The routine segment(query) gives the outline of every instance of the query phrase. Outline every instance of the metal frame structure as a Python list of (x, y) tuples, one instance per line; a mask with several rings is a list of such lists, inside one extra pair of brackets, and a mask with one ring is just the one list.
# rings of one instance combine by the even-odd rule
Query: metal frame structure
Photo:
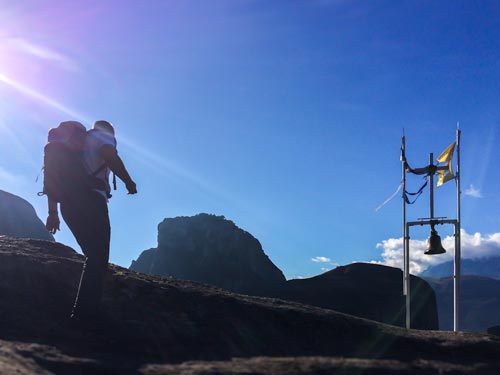
[(461, 214), (460, 201), (461, 190), (460, 183), (460, 131), (457, 127), (456, 140), (457, 166), (455, 175), (457, 191), (457, 219), (434, 218), (434, 175), (437, 171), (448, 169), (447, 167), (433, 165), (433, 154), (431, 153), (429, 158), (430, 164), (426, 167), (417, 169), (421, 172), (425, 172), (429, 176), (430, 188), (430, 218), (414, 221), (407, 222), (406, 217), (406, 175), (408, 168), (405, 156), (405, 138), (403, 135), (401, 148), (402, 154), (402, 177), (403, 191), (402, 195), (403, 207), (403, 253), (404, 259), (403, 282), (403, 293), (406, 297), (406, 328), (411, 329), (410, 290), (410, 227), (417, 226), (430, 225), (433, 231), (435, 225), (451, 224), (454, 225), (455, 248), (454, 263), (454, 331), (459, 331), (459, 305), (460, 283), (461, 237), (461, 225), (460, 218)]

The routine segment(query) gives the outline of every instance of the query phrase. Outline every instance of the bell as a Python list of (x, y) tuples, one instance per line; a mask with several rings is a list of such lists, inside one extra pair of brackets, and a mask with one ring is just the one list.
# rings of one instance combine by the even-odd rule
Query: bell
[(432, 228), (430, 236), (427, 241), (427, 248), (424, 254), (429, 255), (433, 255), (442, 254), (446, 252), (446, 250), (442, 247), (441, 240), (441, 239), (437, 232), (433, 229)]

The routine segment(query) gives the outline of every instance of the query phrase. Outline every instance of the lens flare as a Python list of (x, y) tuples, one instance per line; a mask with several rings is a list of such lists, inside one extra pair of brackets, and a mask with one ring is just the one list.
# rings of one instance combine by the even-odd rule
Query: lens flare
[(69, 116), (73, 119), (89, 123), (90, 121), (87, 117), (68, 107), (61, 103), (56, 100), (44, 95), (41, 93), (15, 80), (10, 78), (3, 74), (0, 74), (0, 82), (6, 85), (29, 98), (42, 103), (64, 114)]

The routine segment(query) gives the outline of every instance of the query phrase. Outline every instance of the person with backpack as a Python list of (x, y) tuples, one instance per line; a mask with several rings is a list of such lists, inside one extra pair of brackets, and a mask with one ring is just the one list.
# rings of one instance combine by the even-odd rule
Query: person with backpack
[(61, 228), (58, 210), (59, 205), (62, 217), (74, 236), (86, 258), (83, 268), (76, 298), (70, 317), (72, 321), (94, 323), (98, 314), (104, 278), (108, 266), (110, 242), (110, 223), (107, 204), (110, 195), (109, 175), (111, 171), (124, 182), (129, 194), (137, 194), (136, 184), (130, 176), (123, 162), (117, 153), (114, 127), (108, 121), (95, 121), (92, 129), (88, 131), (83, 125), (75, 121), (66, 121), (49, 131), (49, 143), (45, 146), (44, 165), (44, 193), (48, 198), (48, 216), (46, 222), (46, 229), (53, 234)]

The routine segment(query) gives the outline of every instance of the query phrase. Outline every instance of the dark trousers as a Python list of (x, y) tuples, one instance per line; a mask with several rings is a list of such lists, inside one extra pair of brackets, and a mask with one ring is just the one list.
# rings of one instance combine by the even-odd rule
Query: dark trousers
[(100, 303), (104, 278), (108, 266), (110, 241), (110, 223), (106, 199), (96, 191), (89, 191), (78, 195), (77, 199), (61, 202), (61, 213), (64, 220), (72, 232), (86, 257), (72, 314), (76, 318), (91, 319), (97, 315)]

